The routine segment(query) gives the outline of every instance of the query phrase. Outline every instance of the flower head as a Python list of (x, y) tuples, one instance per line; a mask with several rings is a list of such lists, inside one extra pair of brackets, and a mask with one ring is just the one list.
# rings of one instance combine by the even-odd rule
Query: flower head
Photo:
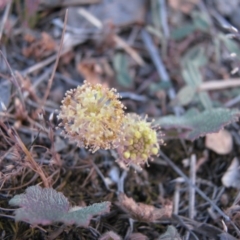
[(83, 85), (67, 92), (66, 91), (65, 97), (62, 101), (61, 109), (58, 118), (63, 120), (60, 124), (64, 129), (63, 134), (73, 141), (77, 142), (78, 146), (88, 148), (94, 152), (100, 148), (105, 149), (116, 148), (121, 140), (122, 138), (121, 129), (124, 112), (122, 103), (118, 100), (119, 96), (114, 89), (109, 89), (99, 84), (92, 84), (85, 81)]
[(158, 154), (160, 148), (159, 143), (163, 143), (163, 140), (158, 138), (162, 136), (157, 130), (153, 128), (152, 123), (146, 121), (146, 117), (142, 118), (136, 114), (127, 114), (124, 119), (123, 122), (124, 142), (123, 140), (117, 150), (119, 157), (119, 161), (123, 161), (127, 165), (133, 163), (139, 165), (146, 163), (148, 163), (148, 159), (152, 160), (152, 156)]

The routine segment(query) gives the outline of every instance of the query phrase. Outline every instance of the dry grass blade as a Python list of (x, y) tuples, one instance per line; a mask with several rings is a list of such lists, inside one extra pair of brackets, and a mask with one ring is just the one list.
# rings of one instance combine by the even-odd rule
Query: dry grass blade
[(53, 81), (54, 77), (58, 64), (61, 52), (63, 45), (64, 38), (65, 34), (67, 21), (68, 15), (68, 9), (67, 9), (65, 14), (64, 25), (64, 26), (61, 39), (60, 44), (59, 50), (58, 51), (56, 60), (53, 71), (52, 70), (52, 74), (48, 82), (47, 88), (44, 96), (43, 99), (40, 109), (42, 108), (42, 107), (45, 103), (49, 95), (50, 91)]
[[(195, 213), (195, 188), (194, 188), (191, 186), (189, 186), (189, 218), (194, 219)], [(190, 159), (190, 181), (191, 181), (193, 185), (195, 185), (196, 179), (196, 155), (193, 154)]]
[(42, 180), (45, 187), (50, 187), (49, 181), (48, 180), (45, 174), (42, 169), (36, 162), (33, 158), (31, 154), (26, 147), (18, 135), (14, 130), (13, 133), (12, 131), (13, 135), (14, 136), (17, 143), (26, 156), (26, 160), (27, 160), (31, 168), (37, 173), (38, 173)]
[(202, 83), (198, 88), (198, 91), (208, 91), (219, 90), (229, 88), (239, 87), (240, 85), (240, 79), (238, 78), (234, 79), (230, 79), (220, 80), (214, 80), (207, 82)]
[(96, 4), (100, 2), (100, 0), (71, 0), (55, 1), (41, 0), (41, 5), (42, 3), (43, 7), (48, 7), (46, 8), (53, 7), (65, 7), (77, 5), (77, 6), (79, 5), (83, 5)]
[(16, 86), (16, 87), (19, 94), (19, 98), (20, 97), (23, 108), (24, 109), (25, 109), (25, 105), (24, 98), (22, 93), (21, 88), (18, 81), (17, 81), (16, 77), (5, 56), (1, 50), (0, 51), (1, 56), (2, 54), (3, 59), (7, 66), (11, 74), (12, 78), (12, 79), (9, 80)]
[(195, 188), (196, 192), (203, 198), (208, 202), (209, 202), (214, 209), (227, 221), (231, 221), (230, 220), (229, 216), (226, 215), (211, 199), (207, 197), (205, 193), (203, 192), (189, 180), (189, 179), (174, 163), (161, 151), (160, 155), (163, 157), (163, 158), (174, 170), (176, 172), (192, 187)]
[[(6, 22), (9, 14), (12, 2), (13, 1), (9, 1), (6, 6), (3, 17), (1, 22), (0, 29), (0, 42), (2, 38), (2, 36)], [(1, 2), (0, 4), (1, 6)]]
[[(113, 38), (116, 44), (123, 48), (140, 66), (144, 66), (145, 65), (144, 61), (138, 53), (126, 43), (123, 39), (116, 35), (113, 35)], [(95, 26), (100, 29), (104, 28), (102, 22), (85, 9), (81, 8), (79, 11), (79, 15), (80, 14), (84, 17)]]

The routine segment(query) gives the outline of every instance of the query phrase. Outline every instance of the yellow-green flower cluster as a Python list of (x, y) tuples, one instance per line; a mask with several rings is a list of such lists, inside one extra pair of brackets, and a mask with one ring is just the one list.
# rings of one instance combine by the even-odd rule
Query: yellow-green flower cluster
[(120, 158), (119, 160), (124, 162), (127, 166), (132, 163), (139, 165), (147, 163), (149, 158), (150, 160), (153, 155), (157, 155), (159, 151), (159, 142), (163, 141), (159, 138), (158, 140), (159, 134), (156, 129), (152, 128), (152, 123), (146, 121), (146, 117), (142, 118), (136, 114), (126, 114), (123, 123), (123, 130), (125, 139), (118, 148), (117, 151)]
[(93, 152), (99, 149), (116, 149), (120, 161), (127, 165), (132, 163), (140, 165), (148, 162), (148, 159), (152, 159), (152, 156), (157, 155), (159, 151), (159, 145), (161, 143), (160, 135), (156, 128), (153, 128), (152, 123), (147, 122), (146, 118), (142, 118), (136, 114), (124, 114), (124, 106), (119, 100), (119, 96), (114, 89), (109, 89), (99, 84), (92, 84), (85, 81), (83, 85), (67, 92), (66, 91), (65, 97), (62, 101), (61, 109), (58, 118), (62, 120), (59, 126), (63, 127), (63, 134), (71, 140), (77, 143), (81, 147), (89, 148)]
[(119, 96), (114, 89), (109, 89), (99, 84), (92, 84), (85, 81), (83, 85), (67, 92), (66, 91), (65, 97), (62, 101), (61, 111), (57, 117), (63, 121), (59, 124), (64, 128), (63, 134), (67, 137), (76, 142), (79, 146), (88, 148), (94, 152), (99, 149), (108, 149), (117, 147), (122, 138), (121, 130), (122, 120), (124, 116), (123, 105), (119, 100)]

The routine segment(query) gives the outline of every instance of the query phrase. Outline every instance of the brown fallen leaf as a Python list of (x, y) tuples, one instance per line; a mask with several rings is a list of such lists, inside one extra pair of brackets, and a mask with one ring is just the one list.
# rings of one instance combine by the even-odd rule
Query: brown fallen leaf
[(113, 231), (109, 231), (105, 233), (100, 237), (100, 239), (98, 240), (121, 240), (122, 238), (114, 232)]
[(231, 152), (232, 150), (233, 143), (231, 134), (227, 131), (225, 130), (221, 130), (217, 133), (207, 134), (205, 140), (205, 146), (210, 149), (219, 154), (227, 154)]
[(35, 38), (35, 36), (31, 36), (30, 34), (27, 34), (24, 38), (29, 44), (30, 45), (24, 48), (23, 48), (22, 52), (25, 57), (32, 57), (38, 60), (42, 59), (48, 56), (54, 52), (56, 48), (56, 44), (52, 37), (47, 33), (46, 32), (42, 32), (40, 38)]
[(132, 233), (129, 237), (128, 239), (131, 240), (147, 240), (150, 239), (146, 236), (140, 233)]
[(233, 187), (239, 189), (240, 189), (240, 175), (239, 162), (237, 158), (235, 157), (232, 161), (231, 165), (229, 166), (227, 170), (224, 174), (221, 180), (222, 180), (222, 184), (226, 187)]
[(135, 202), (132, 198), (128, 198), (124, 193), (120, 193), (118, 198), (120, 203), (120, 205), (123, 209), (125, 212), (129, 213), (132, 218), (142, 222), (153, 222), (164, 217), (170, 218), (172, 214), (172, 206), (171, 204), (167, 205), (160, 209), (154, 207), (150, 205)]
[(233, 205), (229, 208), (226, 210), (225, 211), (225, 212), (231, 219), (236, 225), (239, 229), (240, 225), (240, 205), (236, 204), (238, 205)]
[(182, 11), (182, 12), (187, 14), (191, 12), (195, 6), (199, 1), (200, 0), (168, 0), (169, 4), (174, 10), (178, 10)]
[(100, 65), (93, 59), (94, 60), (82, 61), (77, 65), (77, 69), (79, 73), (83, 75), (86, 80), (94, 84), (101, 83), (102, 83), (102, 79), (101, 74), (102, 76), (102, 70)]
[[(127, 2), (120, 0), (102, 0), (100, 4), (96, 4), (88, 6), (84, 9), (86, 9), (103, 23), (111, 22), (114, 26), (121, 27), (125, 27), (132, 24), (144, 24), (145, 15), (146, 13), (146, 9), (145, 5), (147, 1), (145, 0), (132, 0)], [(69, 26), (73, 27), (89, 29), (93, 28), (92, 24), (78, 14), (79, 8), (75, 6), (73, 7), (69, 7), (69, 11), (68, 22)]]

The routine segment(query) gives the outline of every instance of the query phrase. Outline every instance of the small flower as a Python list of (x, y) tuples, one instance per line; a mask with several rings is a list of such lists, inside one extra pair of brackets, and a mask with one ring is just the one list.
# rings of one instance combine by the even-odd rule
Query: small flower
[(152, 156), (158, 154), (160, 148), (159, 143), (163, 143), (163, 140), (161, 139), (162, 135), (157, 129), (153, 127), (151, 122), (146, 122), (146, 117), (142, 118), (136, 114), (127, 114), (124, 119), (123, 124), (124, 142), (123, 140), (117, 150), (119, 157), (119, 161), (123, 161), (127, 166), (132, 163), (134, 164), (141, 165), (145, 163), (148, 163), (148, 159), (152, 160)]
[(94, 152), (101, 148), (104, 149), (116, 148), (121, 140), (122, 138), (121, 129), (124, 112), (124, 107), (119, 100), (119, 96), (114, 89), (109, 89), (99, 84), (92, 84), (85, 81), (83, 85), (78, 87), (75, 89), (67, 91), (63, 100), (60, 112), (58, 118), (63, 120), (59, 125), (64, 128), (63, 134), (70, 139), (78, 144), (79, 147), (85, 147)]

